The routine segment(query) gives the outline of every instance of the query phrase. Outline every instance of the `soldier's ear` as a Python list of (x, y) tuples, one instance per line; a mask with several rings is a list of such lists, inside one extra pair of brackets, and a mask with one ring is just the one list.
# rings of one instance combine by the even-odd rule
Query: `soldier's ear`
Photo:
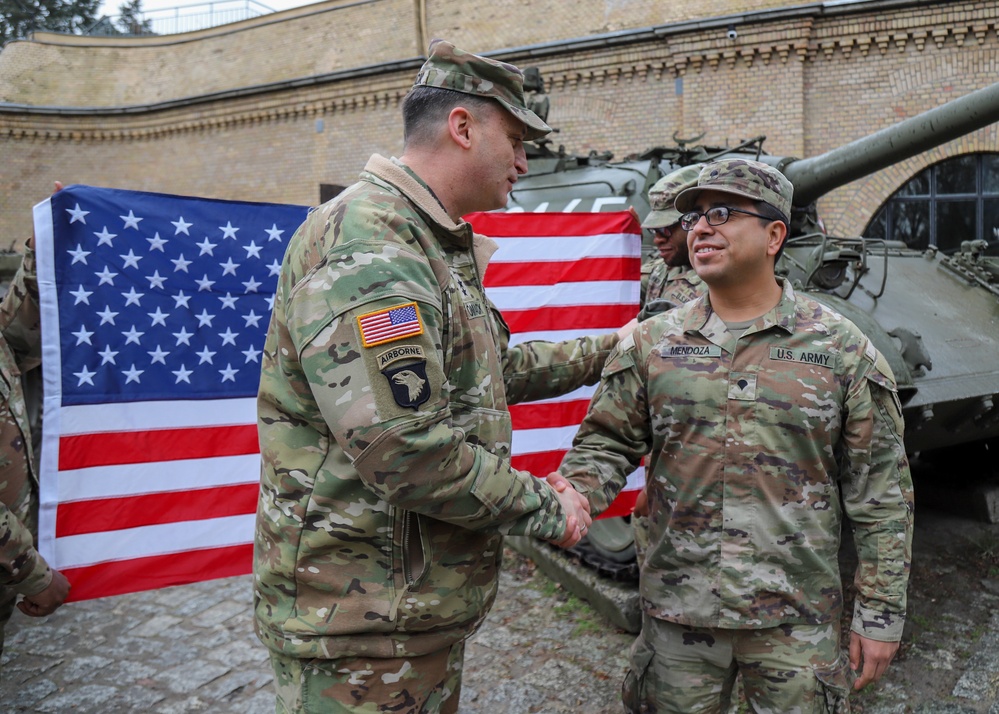
[(471, 147), (471, 141), (472, 127), (474, 119), (470, 112), (464, 107), (459, 106), (452, 109), (449, 114), (447, 123), (449, 135), (454, 142), (463, 149), (467, 149)]
[(767, 228), (768, 234), (767, 255), (776, 256), (782, 247), (787, 236), (787, 226), (781, 221), (772, 221)]

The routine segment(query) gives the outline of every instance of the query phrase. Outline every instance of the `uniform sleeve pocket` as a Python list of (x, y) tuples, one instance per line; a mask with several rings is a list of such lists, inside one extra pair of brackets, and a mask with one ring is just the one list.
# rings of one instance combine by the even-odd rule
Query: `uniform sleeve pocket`
[(878, 372), (872, 372), (868, 377), (872, 396), (877, 408), (881, 413), (886, 423), (890, 425), (893, 433), (897, 440), (903, 432), (904, 426), (902, 414), (902, 405), (896, 389), (893, 383)]

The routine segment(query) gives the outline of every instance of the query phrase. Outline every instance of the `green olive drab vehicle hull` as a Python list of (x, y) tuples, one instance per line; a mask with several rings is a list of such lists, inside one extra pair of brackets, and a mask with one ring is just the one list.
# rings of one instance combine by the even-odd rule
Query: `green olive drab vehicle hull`
[[(769, 163), (783, 172), (795, 186), (791, 233), (777, 270), (801, 289), (860, 325), (888, 359), (898, 380), (906, 425), (905, 444), (912, 456), (999, 447), (999, 256), (999, 225), (992, 231), (995, 241), (965, 241), (959, 250), (948, 255), (938, 250), (914, 250), (897, 241), (826, 235), (816, 214), (815, 201), (831, 190), (999, 120), (999, 82), (823, 155), (806, 159), (772, 156), (762, 151), (764, 136), (730, 147), (687, 146), (688, 141), (616, 162), (608, 155), (576, 156), (541, 145), (529, 154), (529, 172), (516, 185), (507, 210), (540, 211), (590, 211), (634, 209), (642, 219), (648, 212), (647, 191), (660, 177), (681, 166), (727, 156), (740, 156)], [(533, 557), (553, 577), (594, 604), (618, 625), (637, 631), (639, 620), (631, 530), (624, 518), (598, 521), (574, 558), (546, 547), (518, 540), (515, 545)], [(597, 569), (600, 574), (578, 566), (580, 560)]]

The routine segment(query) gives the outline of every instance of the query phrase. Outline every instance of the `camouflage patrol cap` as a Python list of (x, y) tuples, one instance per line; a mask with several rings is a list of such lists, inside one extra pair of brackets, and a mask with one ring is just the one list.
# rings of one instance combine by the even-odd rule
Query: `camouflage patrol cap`
[(478, 56), (459, 49), (447, 41), (436, 39), (430, 43), (428, 58), (417, 75), (414, 86), (426, 86), (447, 89), (481, 97), (495, 99), (511, 114), (527, 126), (526, 140), (542, 138), (553, 130), (546, 123), (527, 107), (524, 94), (524, 75), (520, 69), (510, 64)]
[(680, 212), (687, 212), (693, 209), (697, 196), (705, 189), (765, 202), (779, 211), (785, 219), (789, 219), (793, 191), (793, 187), (789, 180), (778, 170), (764, 163), (743, 159), (722, 159), (707, 164), (700, 172), (696, 186), (684, 190), (676, 197), (675, 206)]
[(674, 171), (661, 178), (649, 189), (648, 196), (651, 210), (642, 223), (642, 227), (651, 229), (667, 227), (678, 223), (682, 214), (674, 206), (675, 199), (680, 192), (691, 187), (696, 186), (699, 174), (705, 164), (694, 164)]

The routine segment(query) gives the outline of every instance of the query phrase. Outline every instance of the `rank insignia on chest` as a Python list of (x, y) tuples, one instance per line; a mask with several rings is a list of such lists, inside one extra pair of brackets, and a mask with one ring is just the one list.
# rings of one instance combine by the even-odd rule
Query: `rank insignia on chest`
[(426, 360), (420, 361), (382, 370), (382, 374), (386, 377), (396, 403), (400, 406), (416, 409), (429, 399), (431, 391), (429, 380), (426, 373)]
[(357, 317), (361, 337), (364, 347), (370, 347), (422, 334), (424, 329), (418, 306), (415, 302), (409, 302), (362, 315)]
[(748, 373), (731, 373), (728, 392), (728, 398), (732, 400), (745, 401), (753, 401), (756, 399), (757, 381), (757, 375)]

